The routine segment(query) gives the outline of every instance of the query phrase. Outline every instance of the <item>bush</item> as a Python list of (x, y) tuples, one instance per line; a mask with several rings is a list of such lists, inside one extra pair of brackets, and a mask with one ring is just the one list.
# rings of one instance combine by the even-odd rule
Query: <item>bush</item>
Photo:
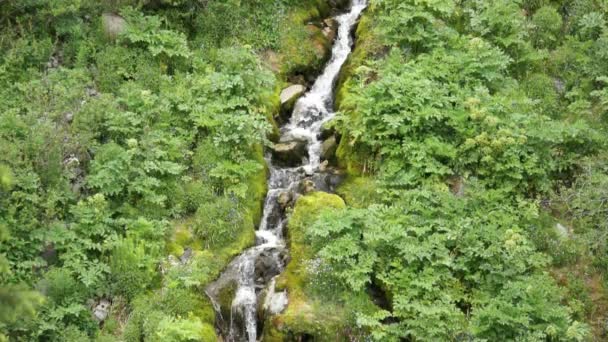
[(253, 229), (253, 224), (250, 217), (237, 199), (227, 196), (217, 196), (201, 204), (195, 215), (195, 220), (193, 228), (194, 233), (201, 239), (207, 248), (216, 248), (225, 246), (236, 239), (241, 232), (246, 229)]
[(551, 48), (555, 46), (558, 40), (559, 34), (562, 27), (562, 17), (554, 7), (550, 6), (543, 6), (536, 12), (532, 18), (532, 22), (534, 30), (532, 35), (532, 39), (536, 47), (541, 48)]
[(127, 238), (118, 241), (110, 257), (110, 282), (113, 295), (122, 295), (130, 300), (148, 288), (153, 286), (157, 277), (155, 256), (148, 254), (144, 243)]

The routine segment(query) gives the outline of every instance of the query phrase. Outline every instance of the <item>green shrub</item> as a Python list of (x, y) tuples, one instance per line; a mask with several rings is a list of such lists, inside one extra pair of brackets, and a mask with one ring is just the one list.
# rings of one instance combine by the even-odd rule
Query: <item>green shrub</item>
[(154, 285), (157, 275), (156, 270), (157, 262), (154, 256), (147, 253), (144, 243), (127, 238), (117, 242), (111, 254), (109, 263), (110, 269), (110, 282), (113, 295), (121, 295), (129, 299), (133, 299), (137, 295)]

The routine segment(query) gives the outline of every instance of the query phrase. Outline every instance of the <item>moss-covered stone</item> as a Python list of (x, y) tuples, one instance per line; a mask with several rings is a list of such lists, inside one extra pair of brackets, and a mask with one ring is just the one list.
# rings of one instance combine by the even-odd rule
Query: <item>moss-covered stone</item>
[(352, 176), (349, 177), (338, 187), (336, 191), (350, 207), (360, 208), (364, 208), (380, 200), (380, 195), (376, 192), (377, 188), (374, 178), (361, 176), (360, 177)]
[(305, 262), (313, 257), (313, 251), (306, 241), (306, 230), (322, 211), (327, 210), (345, 208), (345, 203), (339, 196), (322, 192), (315, 192), (298, 199), (289, 220), (288, 229), (288, 240), (290, 251), (291, 261), (287, 266), (285, 271), (277, 280), (277, 290), (287, 289), (289, 297), (289, 303), (287, 308), (282, 314), (267, 318), (264, 335), (264, 341), (285, 341), (298, 340), (304, 338), (313, 338), (320, 341), (338, 341), (343, 339), (346, 313), (340, 311), (340, 306), (315, 298), (310, 298), (305, 288), (310, 281)]
[(202, 340), (204, 342), (214, 342), (219, 340), (218, 335), (217, 337), (216, 332), (214, 326), (210, 324), (205, 323), (204, 325), (203, 323), (202, 334), (201, 332)]

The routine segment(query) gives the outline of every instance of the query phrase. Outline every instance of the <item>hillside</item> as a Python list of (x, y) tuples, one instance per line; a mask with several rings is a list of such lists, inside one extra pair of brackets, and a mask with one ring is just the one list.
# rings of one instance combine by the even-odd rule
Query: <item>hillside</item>
[(608, 339), (608, 154), (608, 3), (601, 0), (133, 0), (0, 1), (0, 341), (603, 341)]

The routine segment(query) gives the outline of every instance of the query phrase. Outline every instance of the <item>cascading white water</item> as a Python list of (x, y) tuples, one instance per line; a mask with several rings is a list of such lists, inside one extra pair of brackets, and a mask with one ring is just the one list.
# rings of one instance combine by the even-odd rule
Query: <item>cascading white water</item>
[[(257, 338), (257, 313), (259, 293), (269, 284), (263, 308), (275, 314), (283, 310), (287, 304), (287, 294), (283, 292), (275, 293), (274, 279), (283, 269), (286, 250), (283, 232), (286, 221), (278, 200), (283, 192), (296, 193), (302, 181), (308, 178), (313, 179), (320, 174), (319, 168), (322, 142), (319, 137), (322, 125), (333, 117), (333, 95), (335, 83), (341, 68), (351, 52), (353, 43), (351, 32), (360, 15), (367, 5), (367, 0), (352, 0), (351, 10), (335, 18), (338, 24), (338, 34), (332, 50), (332, 57), (322, 73), (317, 79), (309, 92), (297, 101), (290, 122), (281, 129), (281, 141), (304, 140), (308, 142), (308, 160), (304, 165), (293, 168), (285, 168), (275, 167), (269, 157), (268, 162), (270, 170), (269, 190), (265, 201), (263, 215), (257, 235), (257, 245), (247, 250), (233, 260), (219, 278), (206, 288), (206, 292), (216, 307), (216, 311), (221, 315), (218, 300), (221, 290), (232, 284), (236, 284), (236, 291), (231, 307), (228, 330), (223, 332), (227, 341), (242, 341), (255, 342)], [(269, 282), (261, 281), (256, 273), (256, 262), (262, 257), (274, 263), (272, 278)]]

